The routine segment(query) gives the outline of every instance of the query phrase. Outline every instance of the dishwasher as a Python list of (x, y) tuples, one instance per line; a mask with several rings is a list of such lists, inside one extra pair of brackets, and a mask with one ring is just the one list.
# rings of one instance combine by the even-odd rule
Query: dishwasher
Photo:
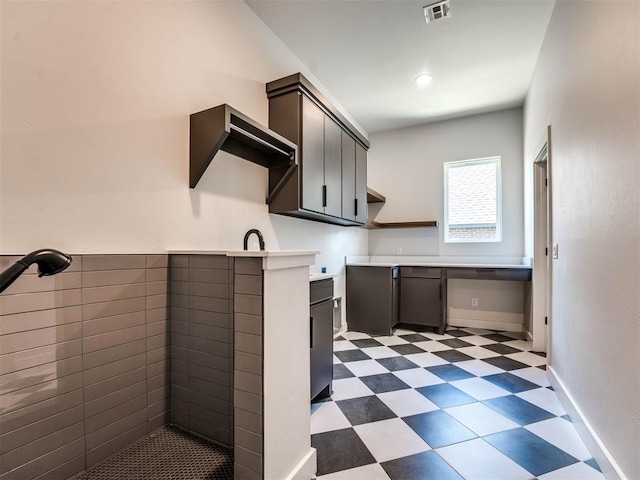
[(420, 267), (402, 266), (400, 270), (400, 323), (405, 324), (424, 327), (434, 327), (440, 334), (444, 333), (446, 326), (443, 308), (443, 297), (445, 293), (445, 280), (442, 268), (430, 267)]

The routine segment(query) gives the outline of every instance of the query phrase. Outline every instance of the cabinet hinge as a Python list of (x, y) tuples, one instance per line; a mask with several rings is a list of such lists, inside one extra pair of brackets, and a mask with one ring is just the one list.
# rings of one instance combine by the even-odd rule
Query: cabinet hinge
[(549, 317), (545, 316), (545, 325), (549, 324), (548, 323), (548, 318)]
[(324, 185), (322, 187), (322, 206), (325, 207), (327, 206), (327, 187), (328, 186)]
[(354, 216), (356, 216), (357, 218), (358, 212), (358, 200), (356, 197), (354, 200)]
[(548, 187), (548, 180), (549, 179), (545, 178), (545, 187)]
[(545, 250), (545, 256), (548, 256), (548, 247), (546, 247)]

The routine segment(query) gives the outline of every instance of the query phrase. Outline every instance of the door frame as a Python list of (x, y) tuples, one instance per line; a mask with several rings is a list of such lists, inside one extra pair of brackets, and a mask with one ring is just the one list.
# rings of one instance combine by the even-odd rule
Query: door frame
[(552, 296), (552, 181), (551, 154), (551, 126), (547, 126), (542, 145), (536, 152), (533, 163), (534, 222), (533, 241), (532, 304), (531, 333), (534, 351), (547, 352), (548, 363), (551, 356)]

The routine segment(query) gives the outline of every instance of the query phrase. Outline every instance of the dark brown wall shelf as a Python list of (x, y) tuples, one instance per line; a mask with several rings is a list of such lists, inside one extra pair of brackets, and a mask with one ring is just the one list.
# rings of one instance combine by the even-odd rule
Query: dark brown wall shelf
[(367, 188), (367, 202), (370, 203), (385, 203), (387, 198), (383, 195), (368, 187)]
[(385, 228), (429, 228), (438, 227), (438, 221), (426, 221), (404, 222), (399, 222), (383, 223), (374, 221), (367, 224), (366, 228), (370, 229)]
[(219, 150), (227, 152), (267, 168), (278, 168), (287, 171), (283, 181), (271, 189), (268, 200), (275, 196), (284, 183), (297, 169), (297, 152), (296, 145), (278, 134), (272, 131), (228, 105), (223, 104), (218, 106), (190, 115), (190, 187), (194, 188)]

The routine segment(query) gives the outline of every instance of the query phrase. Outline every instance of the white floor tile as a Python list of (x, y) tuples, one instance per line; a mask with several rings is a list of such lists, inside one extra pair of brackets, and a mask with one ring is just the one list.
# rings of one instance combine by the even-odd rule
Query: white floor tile
[(481, 360), (471, 360), (460, 362), (456, 362), (455, 365), (477, 376), (484, 376), (502, 373), (504, 373), (504, 370), (489, 364)]
[(317, 477), (318, 480), (391, 480), (379, 463), (375, 463), (368, 465), (338, 472)]
[(422, 335), (430, 339), (435, 340), (443, 340), (457, 338), (453, 336), (445, 333), (446, 334), (441, 335), (434, 332), (418, 332)]
[(471, 336), (463, 337), (461, 339), (467, 342), (477, 346), (492, 344), (496, 343), (495, 341), (481, 336), (475, 335)]
[(375, 341), (376, 340), (384, 345), (388, 346), (393, 345), (399, 345), (411, 343), (397, 336), (386, 336), (382, 337), (375, 337)]
[(426, 367), (446, 364), (451, 363), (429, 352), (407, 355), (403, 356), (409, 360), (421, 367)]
[(358, 377), (379, 374), (388, 373), (389, 371), (379, 363), (374, 360), (360, 360), (362, 361), (348, 362), (344, 364), (352, 373)]
[(342, 363), (334, 354), (333, 357), (333, 363), (334, 365)]
[(377, 347), (362, 348), (361, 350), (365, 353), (370, 357), (375, 359), (379, 358), (383, 358), (396, 357), (401, 355), (394, 350), (386, 346), (379, 346)]
[(525, 338), (525, 334), (521, 332), (516, 332), (500, 331), (499, 334), (518, 340), (521, 340)]
[[(465, 327), (459, 329), (477, 336), (481, 335), (485, 335), (489, 334), (494, 333), (493, 331), (489, 330), (476, 328)], [(465, 337), (463, 338), (467, 338), (469, 337)]]
[(377, 461), (382, 462), (391, 460), (415, 454), (430, 450), (430, 446), (401, 419), (397, 418), (355, 426), (354, 429)]
[(554, 418), (528, 425), (525, 428), (540, 437), (556, 446), (579, 460), (584, 461), (593, 457), (586, 447), (577, 432), (573, 424), (561, 418)]
[(465, 347), (456, 349), (460, 352), (470, 356), (474, 358), (479, 359), (494, 357), (500, 355), (490, 350), (483, 348), (480, 346), (473, 346), (471, 347)]
[(414, 345), (428, 352), (433, 352), (446, 350), (450, 350), (453, 348), (434, 340), (428, 340), (430, 341), (419, 342), (415, 342)]
[(532, 349), (532, 343), (531, 341), (519, 340), (512, 340), (514, 341), (501, 342), (505, 345), (513, 347), (523, 351), (531, 351)]
[(546, 371), (535, 367), (530, 367), (528, 368), (519, 369), (509, 372), (512, 374), (531, 382), (544, 387), (550, 386), (550, 382), (548, 381)]
[(481, 378), (475, 377), (477, 378), (472, 378), (448, 382), (453, 386), (459, 389), (478, 400), (482, 401), (485, 400), (509, 395), (511, 393)]
[(581, 463), (577, 463), (567, 467), (553, 471), (541, 476), (537, 477), (540, 480), (605, 480), (605, 477), (599, 472), (588, 465)]
[(371, 336), (367, 334), (359, 332), (351, 331), (347, 331), (342, 334), (342, 337), (348, 340), (353, 340), (366, 339), (371, 338)]
[(379, 399), (383, 401), (394, 413), (400, 417), (404, 417), (432, 411), (440, 409), (439, 407), (430, 401), (424, 396), (415, 390), (410, 389), (396, 391), (383, 393), (377, 395)]
[(369, 396), (374, 394), (362, 381), (357, 378), (346, 378), (333, 381), (333, 393), (330, 397), (335, 401), (360, 397)]
[(333, 342), (333, 351), (335, 352), (340, 351), (353, 350), (358, 348), (358, 347), (347, 340), (339, 340)]
[(400, 336), (401, 335), (407, 335), (416, 333), (415, 331), (407, 329), (406, 329), (399, 328), (394, 331), (394, 335)]
[(540, 366), (546, 364), (546, 358), (535, 354), (530, 352), (520, 352), (506, 355), (506, 357), (510, 358), (517, 361), (524, 363), (531, 366)]
[(537, 388), (539, 389), (530, 390), (518, 393), (515, 395), (556, 415), (561, 416), (566, 414), (565, 410), (558, 399), (557, 394), (553, 391), (546, 388)]
[(391, 372), (397, 377), (413, 388), (445, 383), (441, 378), (422, 368), (402, 370)]
[(310, 422), (311, 426), (311, 434), (315, 434), (330, 431), (352, 427), (350, 423), (337, 405), (333, 402), (324, 402), (319, 404), (319, 407), (312, 413)]
[(532, 478), (531, 474), (482, 439), (474, 439), (438, 449), (438, 453), (467, 480), (526, 480)]
[(448, 408), (444, 410), (479, 436), (484, 436), (520, 427), (518, 424), (500, 414), (483, 404), (477, 402), (469, 404)]

